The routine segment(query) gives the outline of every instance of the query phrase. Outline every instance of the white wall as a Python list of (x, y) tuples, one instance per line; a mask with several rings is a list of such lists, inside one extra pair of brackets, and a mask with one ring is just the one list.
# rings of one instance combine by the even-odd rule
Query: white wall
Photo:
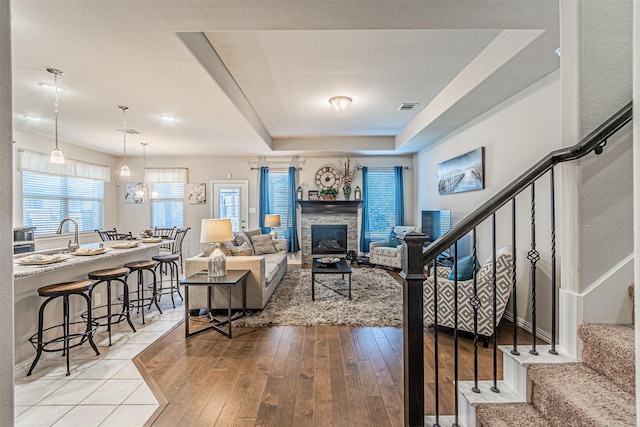
[[(560, 83), (559, 72), (554, 72), (528, 88), (415, 155), (414, 162), (416, 171), (416, 218), (420, 218), (420, 210), (446, 209), (451, 210), (453, 224), (474, 210), (544, 156), (560, 146)], [(437, 188), (437, 167), (439, 163), (479, 147), (485, 147), (485, 190), (439, 196)], [(530, 192), (526, 191), (517, 197), (517, 238), (518, 316), (530, 321), (530, 314), (526, 309), (530, 306), (529, 279), (529, 265), (525, 262), (530, 240)], [(536, 232), (537, 248), (544, 260), (539, 263), (537, 276), (538, 298), (549, 299), (550, 268), (549, 263), (550, 253), (549, 180), (544, 176), (536, 186)], [(511, 204), (497, 213), (497, 247), (511, 245)], [(478, 256), (482, 263), (491, 253), (490, 223), (484, 223), (478, 230)], [(538, 313), (538, 326), (548, 332), (550, 315), (541, 304)]]
[[(333, 165), (338, 168), (338, 159), (346, 160), (346, 156), (323, 157), (235, 157), (152, 157), (147, 155), (146, 164), (147, 168), (158, 167), (185, 167), (189, 169), (189, 182), (194, 183), (207, 183), (207, 203), (202, 205), (185, 204), (185, 226), (191, 226), (191, 231), (187, 234), (183, 246), (184, 256), (189, 257), (200, 252), (199, 236), (201, 219), (212, 217), (211, 180), (248, 180), (248, 188), (249, 208), (254, 208), (258, 211), (258, 171), (250, 168), (264, 165), (274, 169), (284, 170), (290, 166), (300, 167), (297, 180), (307, 199), (307, 191), (314, 188), (313, 183), (316, 170), (324, 165)], [(150, 209), (148, 203), (138, 204), (124, 204), (124, 186), (120, 185), (118, 192), (119, 213), (117, 220), (117, 228), (136, 234), (150, 225)], [(358, 161), (363, 165), (371, 167), (400, 166), (412, 166), (411, 156), (369, 156), (367, 157), (351, 157), (352, 163)], [(414, 217), (415, 207), (412, 195), (414, 194), (413, 184), (414, 170), (405, 170), (406, 217), (405, 222), (410, 225), (415, 221)], [(130, 158), (128, 162), (132, 175), (129, 180), (131, 182), (142, 181), (142, 172), (143, 166), (141, 158)], [(249, 229), (258, 227), (258, 213), (249, 213)], [(361, 176), (358, 177), (351, 186), (361, 185)]]
[(3, 0), (0, 4), (0, 77), (0, 142), (0, 181), (2, 185), (0, 189), (0, 284), (0, 347), (0, 426), (11, 426), (14, 422), (14, 316), (14, 294), (12, 248), (12, 215), (11, 211), (12, 193), (11, 171), (12, 157), (12, 84), (10, 2)]
[[(146, 168), (183, 167), (189, 169), (189, 182), (194, 183), (207, 183), (207, 204), (193, 206), (185, 201), (185, 212), (184, 225), (192, 228), (184, 242), (183, 249), (187, 258), (200, 252), (199, 236), (201, 219), (212, 217), (211, 180), (248, 180), (249, 207), (258, 210), (258, 171), (250, 168), (264, 165), (271, 168), (284, 170), (290, 166), (300, 167), (297, 180), (307, 198), (307, 190), (315, 188), (313, 184), (316, 170), (325, 164), (339, 167), (338, 160), (345, 160), (347, 156), (301, 157), (217, 157), (213, 156), (197, 157), (155, 157), (148, 154), (152, 149), (150, 145), (147, 150)], [(122, 162), (121, 158), (85, 148), (60, 140), (60, 147), (66, 157), (109, 166), (111, 170), (111, 183), (105, 183), (104, 216), (104, 228), (116, 228), (123, 232), (131, 231), (135, 236), (150, 226), (150, 206), (148, 202), (141, 204), (128, 204), (124, 202), (125, 182), (143, 182), (143, 160), (141, 156), (128, 157), (127, 161), (132, 176), (122, 179), (118, 174)], [(15, 188), (13, 195), (13, 227), (22, 226), (21, 174), (18, 169), (18, 150), (23, 149), (48, 153), (55, 144), (54, 140), (37, 134), (15, 130), (13, 177)], [(414, 191), (413, 187), (414, 175), (411, 156), (362, 156), (351, 158), (352, 162), (371, 167), (407, 166), (405, 173), (405, 224), (413, 224), (415, 208), (413, 197)], [(69, 236), (36, 238), (36, 250), (66, 246)], [(80, 236), (80, 243), (98, 241), (97, 233), (87, 232)], [(249, 213), (249, 229), (258, 227), (258, 213)], [(361, 185), (361, 176), (357, 176), (352, 186)]]

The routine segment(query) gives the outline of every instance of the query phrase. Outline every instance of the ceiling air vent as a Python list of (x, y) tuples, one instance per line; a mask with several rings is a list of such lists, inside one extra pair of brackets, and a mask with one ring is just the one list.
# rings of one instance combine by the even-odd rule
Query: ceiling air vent
[(397, 111), (409, 111), (414, 109), (417, 107), (418, 103), (402, 103), (397, 109)]
[[(134, 129), (128, 128), (126, 130), (127, 135), (128, 134), (140, 134), (142, 133)], [(124, 130), (121, 128), (118, 129), (116, 129), (116, 131), (121, 132)]]

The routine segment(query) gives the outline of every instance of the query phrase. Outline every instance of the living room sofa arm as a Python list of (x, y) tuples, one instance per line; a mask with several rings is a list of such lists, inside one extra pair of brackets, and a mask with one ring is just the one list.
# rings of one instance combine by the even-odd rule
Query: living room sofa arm
[(382, 247), (386, 246), (387, 242), (385, 240), (381, 240), (379, 241), (374, 241), (370, 242), (370, 251), (377, 247)]

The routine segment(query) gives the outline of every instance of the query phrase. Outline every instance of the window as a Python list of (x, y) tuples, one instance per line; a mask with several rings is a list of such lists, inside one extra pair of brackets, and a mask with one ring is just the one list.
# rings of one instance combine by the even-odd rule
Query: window
[(280, 214), (281, 223), (281, 227), (274, 227), (277, 233), (279, 238), (287, 238), (286, 233), (287, 228), (290, 223), (289, 212), (291, 212), (290, 204), (291, 200), (291, 190), (289, 184), (288, 172), (275, 172), (269, 171), (269, 214)]
[[(61, 220), (65, 218), (72, 218), (77, 221), (79, 231), (92, 231), (103, 227), (103, 211), (104, 185), (103, 181), (23, 171), (22, 176), (23, 200), (23, 226), (28, 227), (36, 227), (35, 234), (40, 235), (52, 234), (56, 232)], [(64, 231), (73, 231), (71, 223), (67, 222)]]
[(169, 228), (174, 227), (184, 227), (184, 183), (152, 183), (150, 186), (150, 192), (155, 195), (157, 192), (157, 197), (151, 200), (151, 227)]
[(367, 176), (369, 225), (369, 229), (366, 238), (372, 240), (380, 240), (387, 237), (392, 227), (396, 226), (396, 220), (395, 216), (396, 208), (396, 184), (393, 168), (373, 168), (369, 167)]

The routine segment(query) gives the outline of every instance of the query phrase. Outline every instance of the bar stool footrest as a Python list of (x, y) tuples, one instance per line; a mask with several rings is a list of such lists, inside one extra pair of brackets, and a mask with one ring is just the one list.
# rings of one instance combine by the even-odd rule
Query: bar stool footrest
[[(72, 344), (65, 348), (64, 345), (65, 340), (64, 329), (65, 324), (60, 324), (54, 325), (42, 330), (43, 335), (48, 331), (58, 328), (62, 328), (63, 334), (54, 338), (40, 342), (38, 340), (38, 333), (33, 334), (29, 339), (29, 341), (36, 350), (42, 345), (41, 351), (46, 352), (53, 352), (69, 350), (86, 342), (89, 336), (94, 336), (100, 324), (92, 319), (92, 326), (91, 330), (71, 333), (65, 338), (69, 341), (80, 339), (79, 342)], [(86, 322), (78, 321), (76, 322), (70, 322), (68, 326), (80, 324), (86, 326)], [(59, 342), (64, 347), (56, 348), (47, 348), (47, 346), (58, 344)]]

